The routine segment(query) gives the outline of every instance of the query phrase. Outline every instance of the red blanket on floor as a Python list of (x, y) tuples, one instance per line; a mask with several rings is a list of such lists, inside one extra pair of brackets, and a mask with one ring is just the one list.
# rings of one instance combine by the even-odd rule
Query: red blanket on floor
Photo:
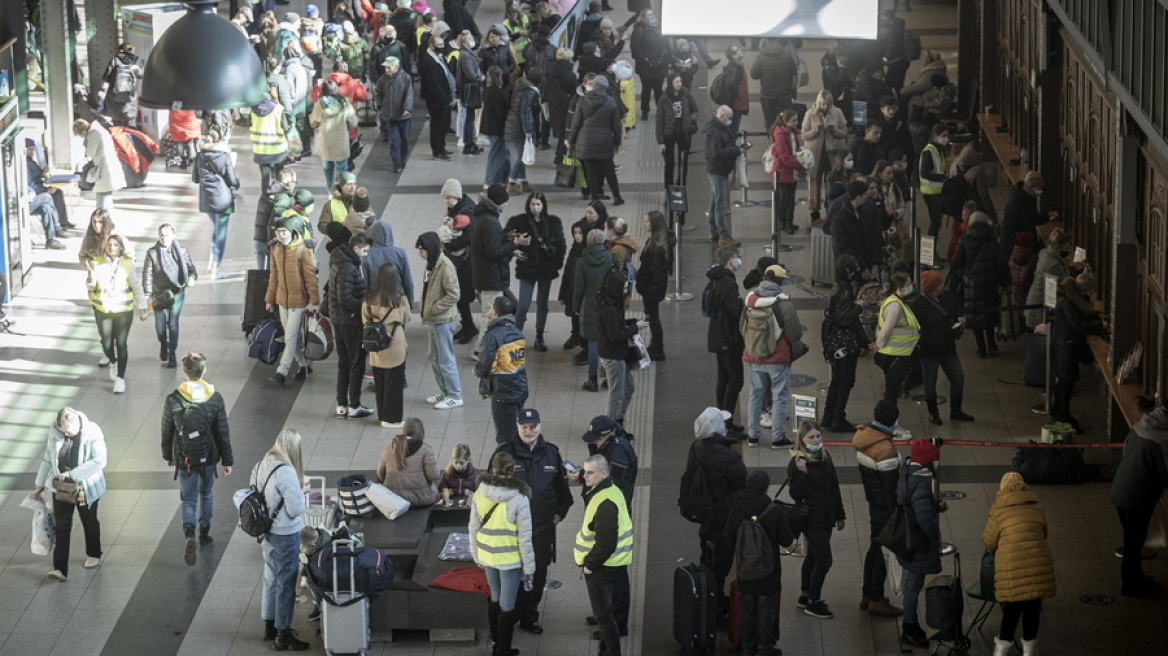
[(490, 591), (483, 569), (458, 566), (452, 568), (431, 581), (428, 586), (464, 592), (477, 593), (490, 597)]

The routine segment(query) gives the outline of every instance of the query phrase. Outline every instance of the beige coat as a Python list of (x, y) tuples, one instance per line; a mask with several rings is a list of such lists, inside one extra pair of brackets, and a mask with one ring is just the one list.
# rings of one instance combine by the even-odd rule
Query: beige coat
[(450, 259), (443, 254), (439, 254), (434, 270), (426, 272), (422, 296), (421, 315), (423, 322), (429, 324), (442, 324), (454, 321), (458, 318), (457, 304), (461, 292), (456, 270)]
[(910, 116), (912, 116), (912, 107), (923, 107), (929, 95), (933, 93), (932, 76), (939, 73), (948, 79), (946, 63), (942, 59), (938, 60), (924, 65), (918, 75), (911, 83), (907, 84), (901, 92), (902, 97), (909, 97), (908, 107)]
[(995, 597), (998, 602), (1006, 603), (1053, 597), (1056, 592), (1056, 581), (1051, 552), (1047, 542), (1047, 527), (1043, 509), (1032, 492), (1028, 490), (998, 492), (995, 503), (990, 509), (982, 540), (987, 549), (995, 549)]
[(429, 445), (422, 443), (413, 453), (407, 456), (405, 469), (400, 471), (392, 469), (391, 447), (387, 446), (381, 454), (377, 472), (377, 480), (387, 488), (409, 501), (412, 508), (432, 506), (438, 497), (437, 482), (441, 475), (434, 452)]
[[(846, 142), (829, 134), (831, 128), (847, 133), (847, 123), (842, 110), (833, 105), (826, 115), (822, 115), (812, 108), (805, 113), (801, 135), (805, 147), (815, 155), (816, 168), (823, 166), (830, 170), (827, 153), (836, 150), (845, 150)], [(830, 147), (824, 150), (825, 145)]]
[[(403, 294), (399, 305), (387, 313), (388, 308), (367, 303), (362, 303), (362, 324), (366, 325), (384, 317), (383, 323), (387, 333), (393, 338), (388, 349), (368, 353), (370, 366), (383, 369), (393, 368), (404, 364), (407, 352), (407, 341), (404, 326), (409, 323), (411, 316), (408, 299)], [(392, 325), (395, 321), (401, 324), (395, 331)]]

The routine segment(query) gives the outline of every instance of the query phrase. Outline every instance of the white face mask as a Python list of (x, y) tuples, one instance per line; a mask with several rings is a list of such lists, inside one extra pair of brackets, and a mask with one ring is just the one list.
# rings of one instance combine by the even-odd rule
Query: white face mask
[(281, 230), (276, 233), (277, 240), (282, 244), (286, 245), (290, 244), (292, 240), (292, 236), (290, 232), (285, 230)]
[(470, 39), (467, 44), (468, 49), (474, 49), (477, 45), (475, 40), (474, 39)]
[(913, 284), (909, 284), (905, 289), (904, 292), (904, 296), (908, 296), (913, 294), (915, 291), (915, 287)]
[(853, 169), (854, 165), (854, 161), (849, 160), (844, 162), (844, 166), (845, 170), (849, 170)]

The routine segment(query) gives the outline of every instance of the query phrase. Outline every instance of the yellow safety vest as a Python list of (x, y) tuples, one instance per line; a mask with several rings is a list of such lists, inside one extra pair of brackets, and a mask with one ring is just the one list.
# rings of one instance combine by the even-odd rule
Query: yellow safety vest
[(277, 155), (287, 152), (287, 140), (283, 125), (283, 111), (280, 107), (265, 116), (260, 116), (253, 111), (251, 115), (250, 135), (254, 155)]
[[(107, 280), (98, 280), (99, 286), (89, 290), (89, 299), (93, 307), (102, 313), (116, 313), (134, 310), (135, 297), (131, 282), (133, 259), (122, 256), (116, 266), (121, 270)], [(110, 262), (105, 256), (100, 256), (94, 259), (94, 264), (99, 266)]]
[(332, 222), (344, 222), (348, 214), (349, 210), (342, 200), (334, 197), (329, 202), (329, 208)]
[(878, 321), (878, 332), (882, 330), (885, 323), (884, 310), (891, 302), (899, 303), (907, 323), (907, 327), (897, 327), (893, 329), (892, 334), (887, 345), (879, 349), (879, 353), (895, 356), (911, 356), (920, 338), (920, 325), (918, 320), (907, 304), (898, 296), (894, 292), (884, 299), (881, 305)]
[[(510, 569), (520, 565), (522, 561), (519, 544), (517, 524), (508, 521), (506, 503), (489, 501), (481, 492), (477, 492), (474, 497), (477, 511), (481, 519), (491, 513), (489, 520), (483, 523), (476, 534), (476, 557), (483, 565), (501, 569)], [(493, 514), (490, 508), (495, 508)]]
[[(937, 173), (944, 173), (946, 169), (945, 165), (944, 156), (936, 144), (929, 143), (921, 153), (920, 158), (923, 159), (927, 155), (931, 157), (933, 161), (933, 171)], [(941, 195), (944, 182), (930, 180), (918, 175), (921, 194), (926, 195)], [(923, 167), (918, 166), (918, 171), (923, 170)]]
[(577, 566), (583, 566), (585, 557), (590, 553), (595, 543), (595, 531), (591, 528), (596, 510), (603, 501), (611, 501), (618, 506), (618, 532), (616, 548), (610, 557), (605, 561), (604, 566), (626, 566), (631, 564), (634, 540), (632, 524), (624, 495), (614, 484), (609, 486), (593, 494), (586, 508), (582, 526), (576, 537), (574, 553)]

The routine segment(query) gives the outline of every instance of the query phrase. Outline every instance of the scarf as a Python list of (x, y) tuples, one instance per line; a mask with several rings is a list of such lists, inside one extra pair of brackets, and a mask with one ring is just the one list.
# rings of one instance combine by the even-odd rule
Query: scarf
[(185, 264), (186, 252), (175, 239), (169, 248), (163, 249), (160, 244), (156, 244), (155, 252), (157, 253), (158, 266), (176, 289), (184, 289), (188, 281), (188, 272)]

